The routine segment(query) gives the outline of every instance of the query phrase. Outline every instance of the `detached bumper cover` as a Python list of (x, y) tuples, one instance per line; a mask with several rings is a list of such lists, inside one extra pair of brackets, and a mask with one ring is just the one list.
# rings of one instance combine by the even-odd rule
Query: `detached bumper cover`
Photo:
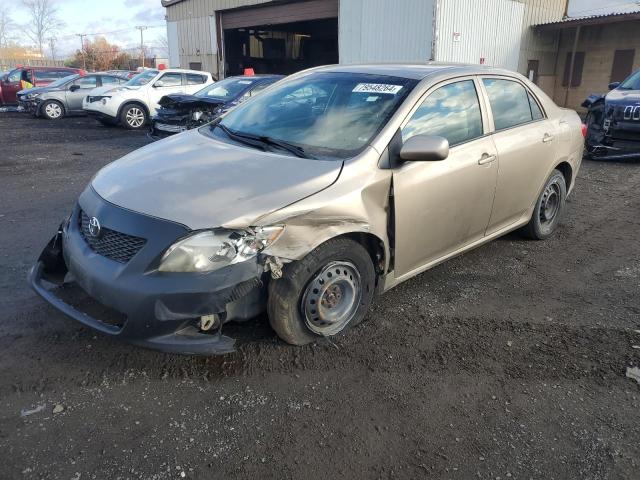
[[(201, 274), (183, 273), (158, 273), (156, 266), (164, 250), (173, 243), (190, 232), (184, 227), (174, 223), (138, 214), (115, 206), (104, 201), (90, 187), (81, 195), (79, 203), (69, 220), (49, 243), (28, 276), (30, 284), (41, 297), (63, 313), (93, 329), (138, 345), (167, 352), (206, 355), (230, 353), (234, 348), (234, 340), (220, 334), (201, 333), (195, 325), (202, 315), (219, 314), (224, 317), (227, 306), (262, 288), (261, 278), (264, 270), (256, 260), (239, 263), (213, 272)], [(146, 245), (125, 264), (112, 260), (93, 251), (83, 236), (78, 221), (81, 210), (99, 219), (104, 228), (147, 238)], [(61, 285), (68, 271), (81, 289), (97, 302), (122, 314), (124, 319), (121, 325), (104, 322), (63, 301), (54, 289), (46, 288), (45, 282)]]

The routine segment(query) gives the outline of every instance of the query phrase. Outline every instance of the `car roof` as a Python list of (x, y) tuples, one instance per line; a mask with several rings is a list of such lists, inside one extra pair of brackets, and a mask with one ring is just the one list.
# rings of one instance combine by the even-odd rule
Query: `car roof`
[(333, 72), (340, 73), (356, 73), (402, 77), (417, 80), (422, 80), (432, 75), (447, 72), (454, 73), (457, 75), (462, 75), (466, 74), (470, 75), (487, 74), (514, 75), (514, 72), (488, 66), (457, 63), (428, 62), (421, 64), (391, 63), (368, 64), (335, 65), (311, 69), (314, 71)]

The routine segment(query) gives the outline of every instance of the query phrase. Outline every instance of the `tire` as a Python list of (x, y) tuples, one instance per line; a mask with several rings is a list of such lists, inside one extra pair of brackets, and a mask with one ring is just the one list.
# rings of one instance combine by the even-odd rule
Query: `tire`
[(126, 128), (132, 130), (139, 130), (145, 127), (148, 120), (148, 116), (144, 107), (138, 104), (127, 104), (122, 110), (120, 114), (120, 123)]
[[(322, 337), (336, 335), (348, 328), (356, 325), (363, 320), (371, 304), (375, 289), (376, 276), (371, 257), (365, 248), (355, 241), (345, 238), (338, 238), (327, 242), (317, 248), (301, 260), (285, 265), (282, 278), (270, 280), (267, 310), (271, 326), (282, 340), (293, 345), (305, 345)], [(333, 314), (336, 318), (328, 318)], [(314, 305), (320, 305), (316, 310)]]
[(54, 100), (49, 100), (44, 102), (40, 109), (41, 115), (45, 118), (49, 120), (56, 120), (64, 117), (65, 113), (64, 107), (61, 103)]
[(538, 240), (544, 240), (550, 237), (554, 233), (558, 226), (566, 206), (566, 198), (567, 190), (565, 176), (558, 170), (554, 170), (547, 181), (535, 205), (531, 220), (520, 232), (527, 238)]

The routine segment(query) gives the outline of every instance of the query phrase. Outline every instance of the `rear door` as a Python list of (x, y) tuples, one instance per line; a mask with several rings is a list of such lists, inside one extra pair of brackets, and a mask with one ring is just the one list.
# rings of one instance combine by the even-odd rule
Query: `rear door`
[(98, 84), (98, 79), (97, 75), (87, 75), (78, 78), (68, 86), (66, 91), (67, 107), (67, 111), (77, 111), (82, 110), (82, 104), (83, 100), (91, 90), (97, 88)]
[(525, 85), (517, 80), (509, 77), (482, 77), (481, 84), (491, 111), (494, 132), (492, 136), (498, 155), (498, 177), (495, 199), (487, 235), (508, 227), (521, 219), (534, 204), (550, 167), (556, 156), (556, 147), (559, 140), (555, 127), (551, 121), (547, 119), (538, 101)]
[(184, 93), (182, 73), (176, 72), (167, 72), (154, 81), (152, 85), (147, 89), (148, 93), (150, 114), (155, 115), (157, 108), (159, 108), (158, 102), (163, 96), (176, 93)]
[(393, 171), (393, 191), (395, 208), (396, 278), (401, 279), (425, 268), (468, 244), (482, 240), (490, 218), (497, 176), (496, 150), (489, 133), (486, 111), (482, 106), (478, 82), (472, 77), (465, 77), (441, 84), (431, 89), (421, 101), (401, 130), (403, 142), (414, 135), (434, 135), (446, 138), (450, 144), (450, 153), (448, 159), (431, 162), (405, 162)]

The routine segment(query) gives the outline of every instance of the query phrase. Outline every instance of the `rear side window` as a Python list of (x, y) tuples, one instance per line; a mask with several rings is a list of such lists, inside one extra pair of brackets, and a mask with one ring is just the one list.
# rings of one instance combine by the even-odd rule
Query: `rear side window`
[(73, 72), (68, 70), (43, 70), (37, 71), (35, 73), (37, 80), (43, 81), (50, 82), (60, 79), (73, 74)]
[(452, 146), (483, 136), (483, 127), (480, 106), (473, 80), (466, 80), (443, 86), (430, 94), (420, 106), (406, 126), (402, 130), (403, 142), (416, 135), (434, 135), (446, 138)]
[(202, 75), (192, 74), (187, 74), (186, 77), (187, 81), (187, 85), (191, 85), (202, 84), (206, 82), (206, 77)]
[(490, 79), (484, 78), (483, 82), (487, 92), (494, 119), (494, 123), (496, 131), (502, 130), (517, 126), (532, 121), (533, 117), (528, 93), (522, 85), (513, 81), (502, 79)]

